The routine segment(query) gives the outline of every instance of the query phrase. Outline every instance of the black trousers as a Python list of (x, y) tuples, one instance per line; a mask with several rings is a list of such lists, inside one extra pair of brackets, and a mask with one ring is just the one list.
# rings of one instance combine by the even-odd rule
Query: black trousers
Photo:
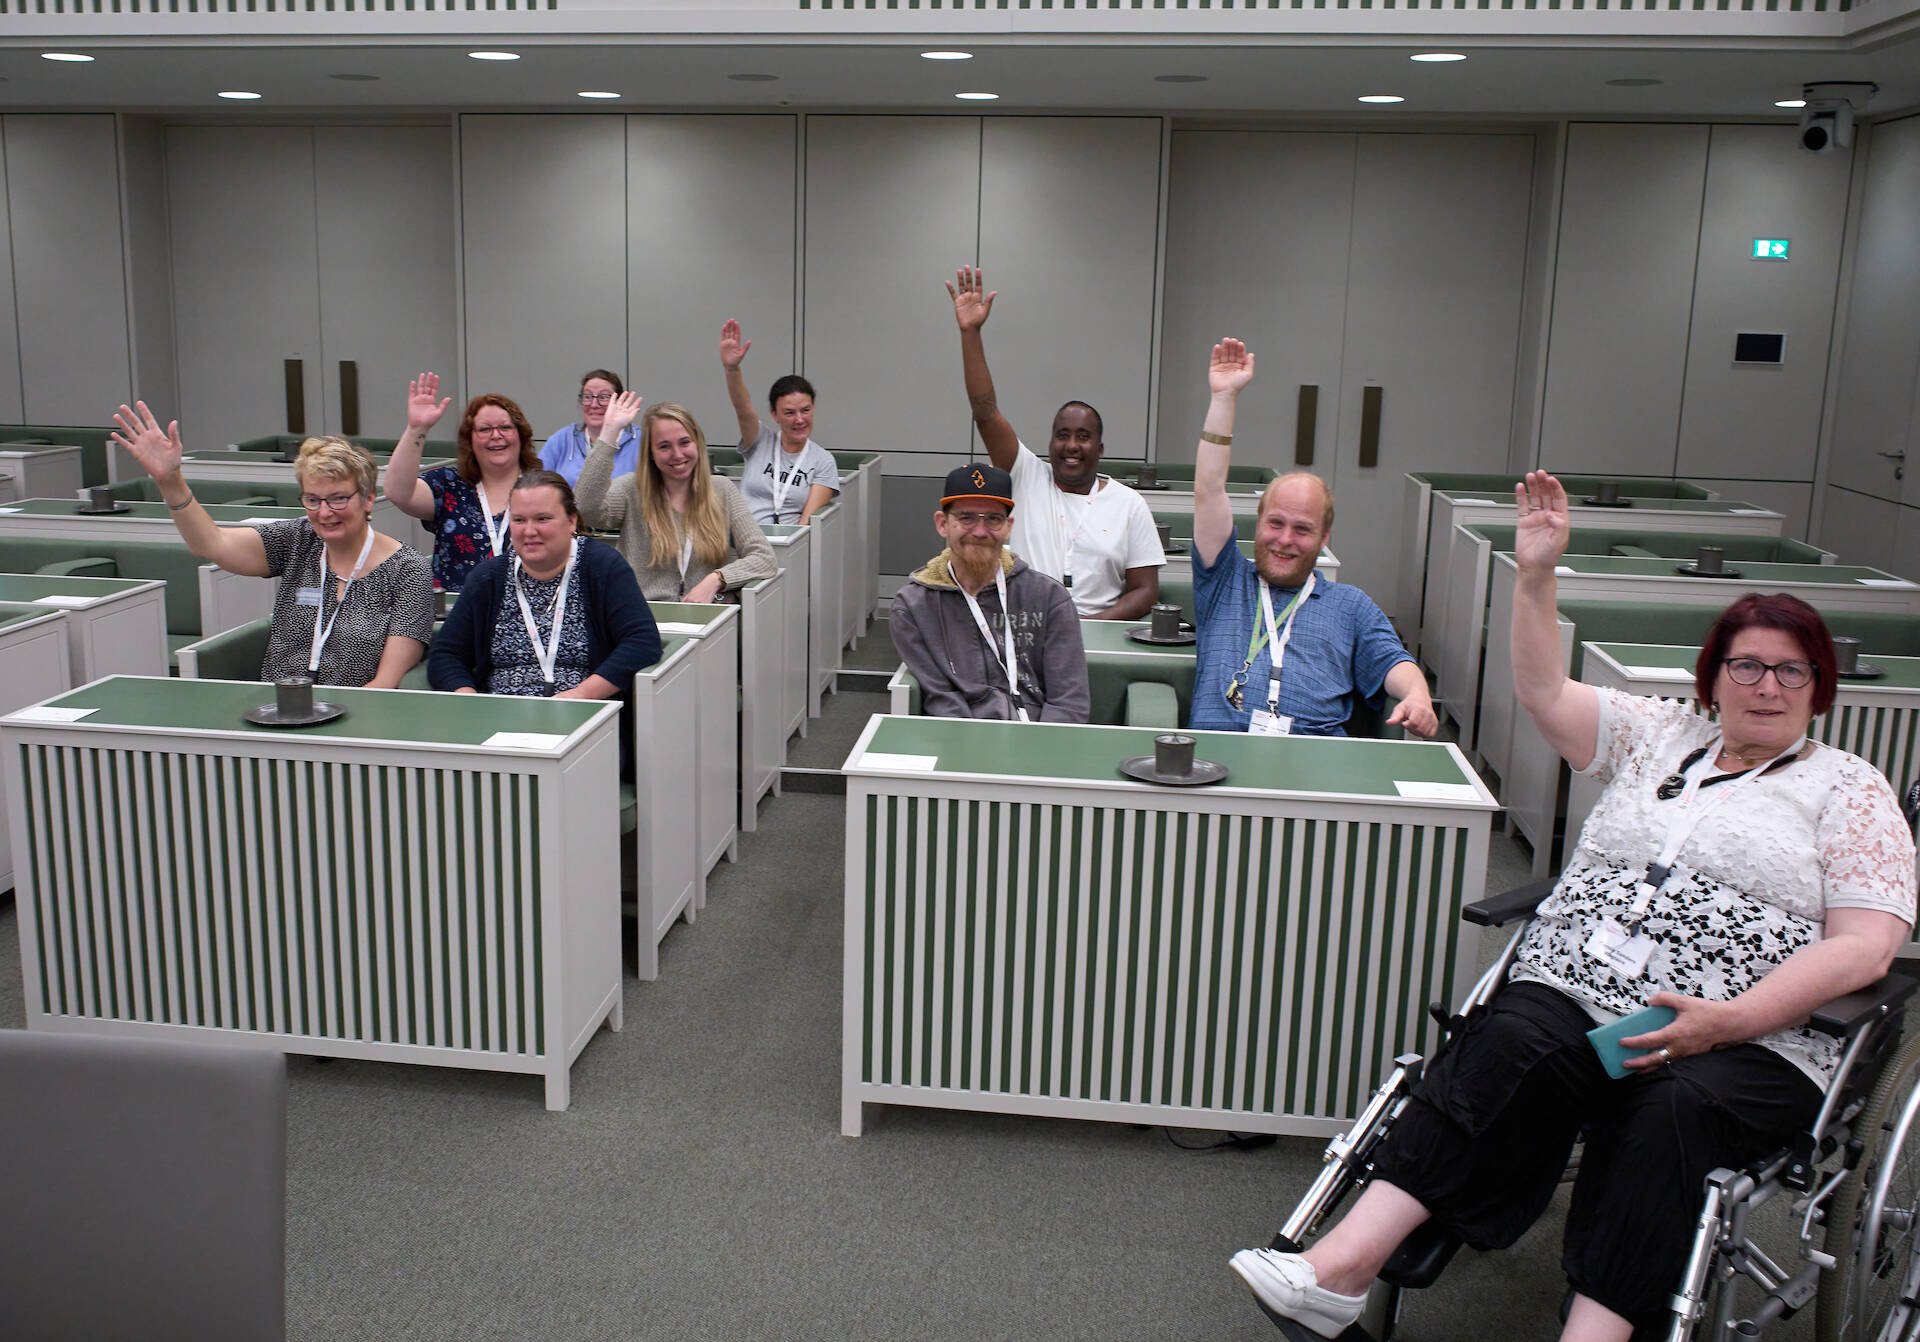
[(1660, 1319), (1684, 1269), (1709, 1173), (1720, 1166), (1739, 1167), (1777, 1149), (1816, 1118), (1823, 1095), (1805, 1074), (1777, 1054), (1752, 1043), (1678, 1060), (1672, 1066), (1617, 1080), (1608, 1076), (1584, 1034), (1593, 1024), (1582, 1008), (1555, 990), (1523, 981), (1505, 987), (1432, 1064), (1381, 1148), (1374, 1175), (1417, 1198), (1441, 1225), (1476, 1249), (1506, 1248), (1542, 1214), (1560, 1178), (1576, 1137), (1584, 1128), (1586, 1141), (1564, 1235), (1563, 1266), (1573, 1288), (1641, 1327)]

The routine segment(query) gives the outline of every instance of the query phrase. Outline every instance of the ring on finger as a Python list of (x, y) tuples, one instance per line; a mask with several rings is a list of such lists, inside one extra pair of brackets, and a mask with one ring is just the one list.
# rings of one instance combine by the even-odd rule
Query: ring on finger
[(1672, 1066), (1673, 1058), (1670, 1048), (1663, 1046), (1658, 1051), (1663, 1065), (1668, 1066)]

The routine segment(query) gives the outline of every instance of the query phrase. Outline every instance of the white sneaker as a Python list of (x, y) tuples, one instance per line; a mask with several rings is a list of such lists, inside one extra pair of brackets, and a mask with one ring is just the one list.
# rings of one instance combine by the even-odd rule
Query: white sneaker
[(1268, 1310), (1307, 1328), (1324, 1338), (1336, 1338), (1359, 1319), (1366, 1303), (1366, 1295), (1352, 1296), (1338, 1294), (1318, 1287), (1314, 1269), (1303, 1256), (1266, 1249), (1247, 1249), (1234, 1254), (1229, 1265)]

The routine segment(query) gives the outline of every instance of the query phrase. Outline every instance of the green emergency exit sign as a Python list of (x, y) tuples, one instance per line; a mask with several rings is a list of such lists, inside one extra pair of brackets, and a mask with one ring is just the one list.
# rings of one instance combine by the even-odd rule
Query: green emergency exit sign
[(1789, 257), (1789, 239), (1779, 239), (1755, 238), (1753, 242), (1752, 259), (1768, 261), (1787, 261)]

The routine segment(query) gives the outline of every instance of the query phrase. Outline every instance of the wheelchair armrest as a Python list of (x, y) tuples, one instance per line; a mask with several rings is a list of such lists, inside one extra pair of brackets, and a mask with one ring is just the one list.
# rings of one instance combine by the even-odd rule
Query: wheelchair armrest
[(1915, 991), (1917, 981), (1903, 974), (1891, 973), (1875, 983), (1833, 1000), (1812, 1012), (1809, 1023), (1813, 1029), (1831, 1036), (1845, 1038), (1884, 1013), (1899, 1008)]
[(1558, 878), (1548, 878), (1466, 905), (1461, 914), (1464, 920), (1481, 926), (1498, 927), (1531, 915), (1537, 907), (1555, 888)]

